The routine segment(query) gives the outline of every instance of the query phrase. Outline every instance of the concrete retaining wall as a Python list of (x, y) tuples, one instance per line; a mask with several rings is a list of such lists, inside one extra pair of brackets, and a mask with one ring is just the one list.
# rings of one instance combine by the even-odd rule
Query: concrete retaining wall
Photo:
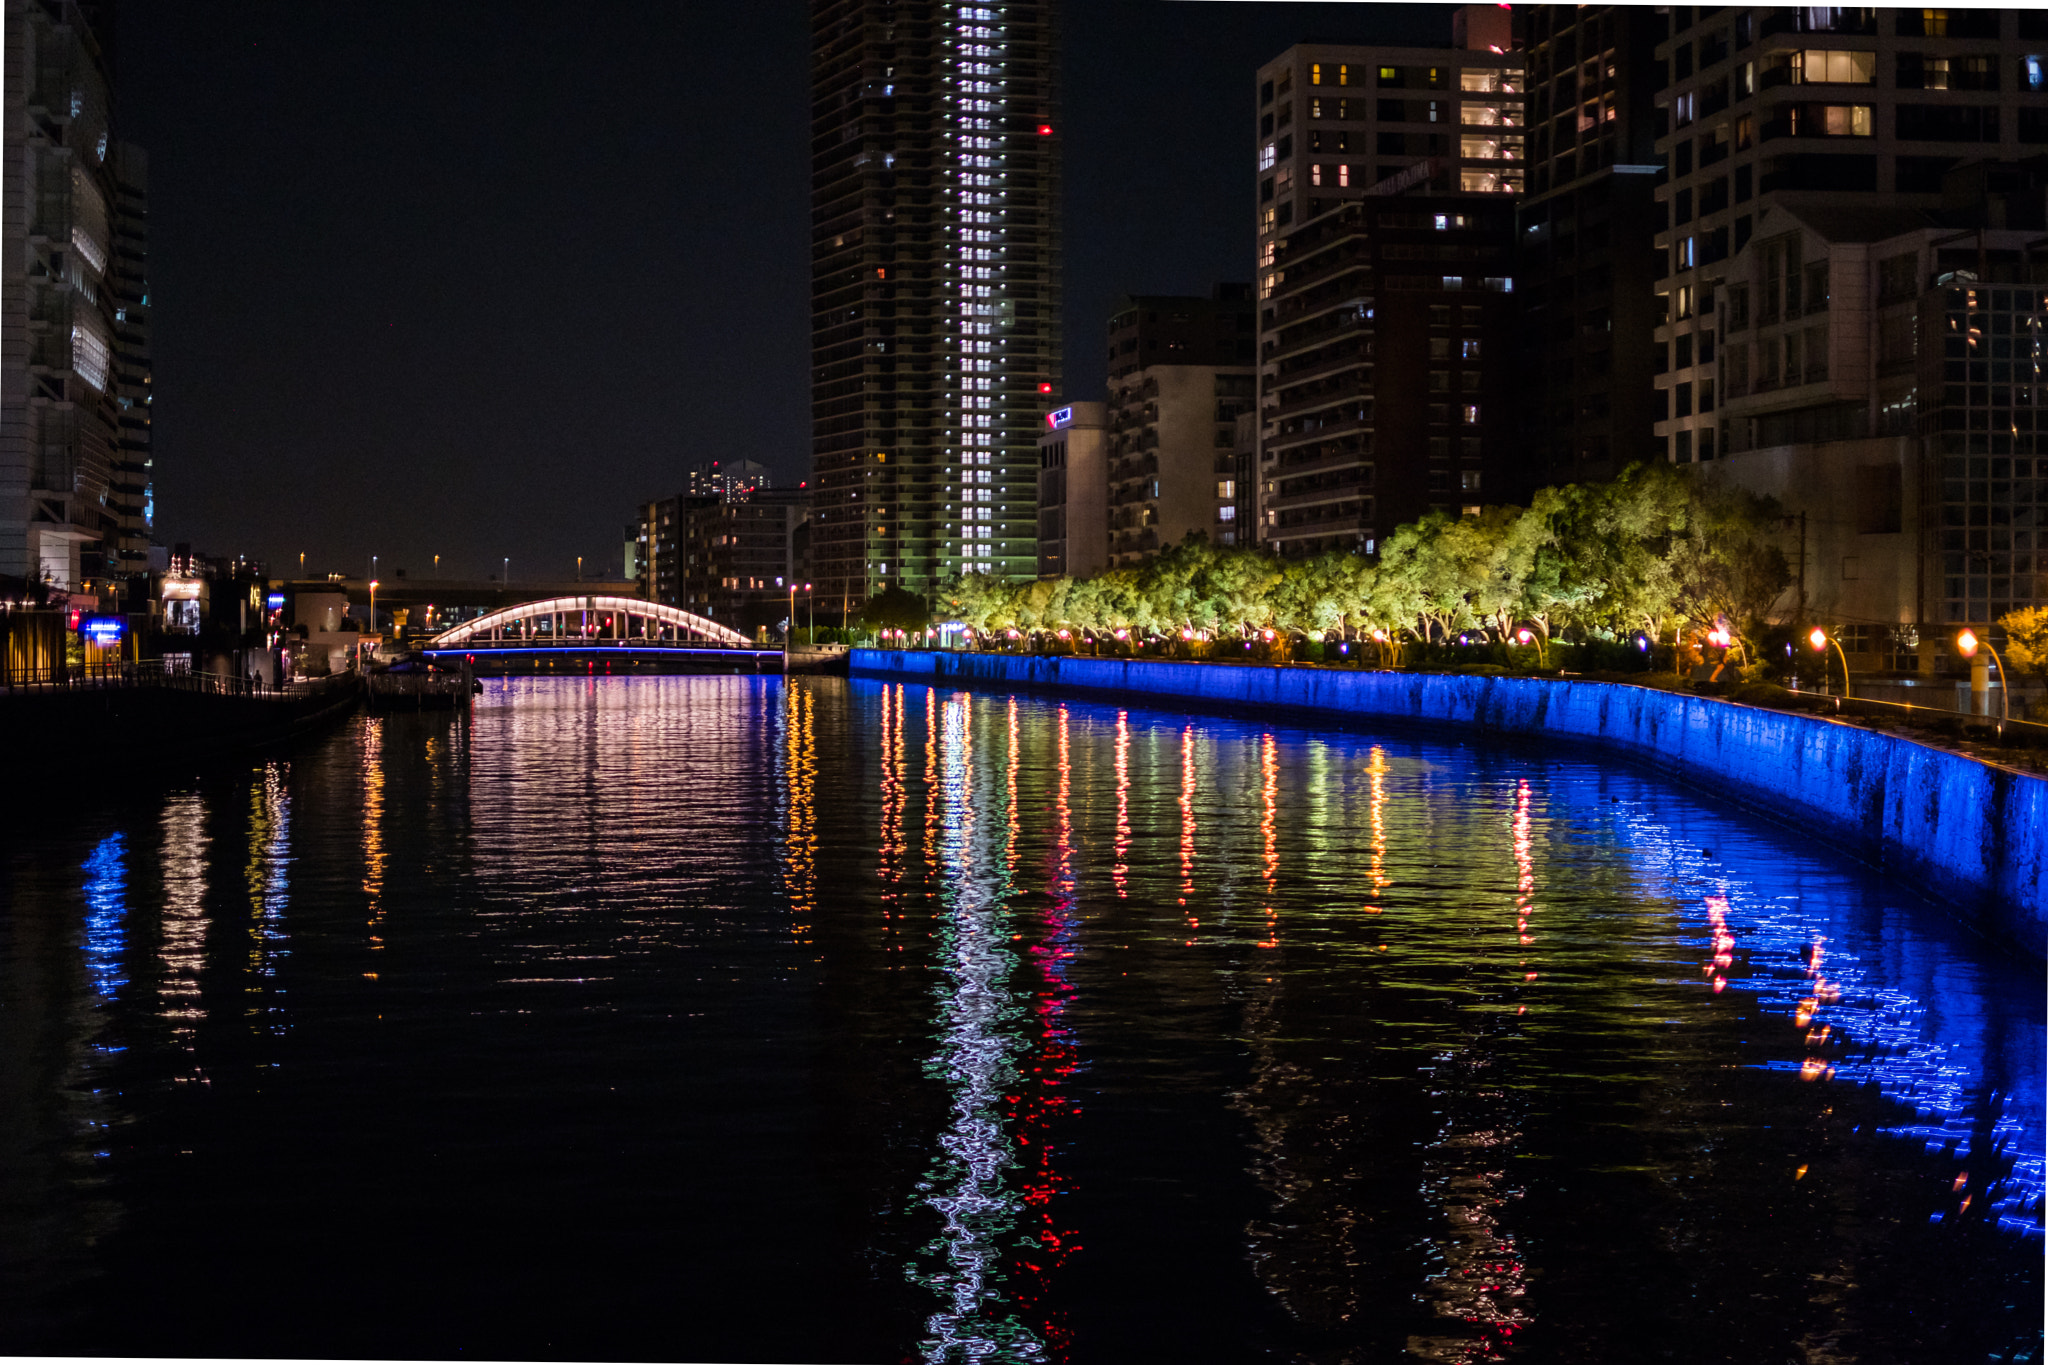
[(920, 651), (855, 650), (850, 661), (854, 676), (941, 681), (990, 688), (1043, 687), (1224, 708), (1254, 707), (1431, 725), (1455, 725), (1493, 734), (1558, 738), (1597, 745), (1807, 829), (1933, 894), (1974, 926), (2048, 957), (2048, 781), (1903, 739), (1826, 719), (1613, 683)]

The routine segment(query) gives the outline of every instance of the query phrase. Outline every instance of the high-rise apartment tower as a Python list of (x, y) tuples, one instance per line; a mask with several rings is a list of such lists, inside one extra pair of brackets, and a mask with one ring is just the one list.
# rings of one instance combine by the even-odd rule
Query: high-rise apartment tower
[(908, 3), (903, 0), (813, 0), (813, 559), (819, 613), (836, 613), (889, 586), (924, 592), (962, 569), (1028, 577), (1036, 569), (1038, 433), (1061, 368), (1057, 3)]
[(146, 566), (151, 500), (145, 162), (137, 150), (116, 142), (107, 53), (109, 9), (68, 0), (6, 0), (5, 135), (5, 238), (9, 247), (0, 286), (4, 354), (0, 354), (0, 579), (47, 584), (79, 598), (107, 600)]

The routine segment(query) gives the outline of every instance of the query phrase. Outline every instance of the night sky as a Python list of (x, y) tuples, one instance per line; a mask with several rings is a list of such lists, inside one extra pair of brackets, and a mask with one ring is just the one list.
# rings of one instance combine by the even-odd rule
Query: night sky
[[(621, 530), (640, 501), (675, 492), (693, 460), (751, 458), (794, 480), (808, 464), (808, 19), (805, 5), (452, 3), (364, 6), (305, 0), (123, 5), (115, 77), (123, 134), (150, 152), (157, 535), (214, 554), (250, 554), (278, 572), (362, 571), (374, 552), (381, 569), (481, 578), (511, 555), (513, 580), (617, 567)], [(1065, 32), (1066, 396), (1101, 396), (1107, 312), (1121, 293), (1206, 293), (1213, 281), (1250, 279), (1255, 67), (1299, 40), (1448, 44), (1451, 6), (1070, 1)]]

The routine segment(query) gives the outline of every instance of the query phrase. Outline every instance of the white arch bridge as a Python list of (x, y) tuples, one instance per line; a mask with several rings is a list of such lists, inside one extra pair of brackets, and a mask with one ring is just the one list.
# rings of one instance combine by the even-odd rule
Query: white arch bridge
[(543, 599), (497, 610), (445, 630), (427, 642), (425, 652), (523, 651), (541, 649), (651, 648), (666, 649), (744, 649), (751, 653), (765, 652), (739, 632), (709, 619), (667, 605), (626, 597), (590, 595)]

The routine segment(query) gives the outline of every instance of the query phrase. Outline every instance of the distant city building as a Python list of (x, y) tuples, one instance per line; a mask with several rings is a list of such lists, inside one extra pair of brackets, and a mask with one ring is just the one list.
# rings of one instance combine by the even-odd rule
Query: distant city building
[(1297, 45), (1258, 71), (1255, 218), (1259, 337), (1257, 457), (1240, 509), (1254, 524), (1239, 536), (1290, 555), (1340, 547), (1370, 552), (1387, 532), (1435, 507), (1454, 511), (1513, 494), (1523, 480), (1510, 450), (1520, 439), (1510, 374), (1517, 345), (1512, 265), (1514, 197), (1524, 188), (1524, 65), (1505, 9), (1472, 5), (1454, 12), (1451, 48)]
[(1431, 511), (1476, 512), (1494, 488), (1517, 488), (1521, 434), (1513, 412), (1518, 318), (1508, 264), (1513, 244), (1514, 204), (1503, 196), (1381, 196), (1343, 205), (1302, 226), (1279, 242), (1274, 286), (1261, 311), (1262, 398), (1258, 477), (1258, 542), (1291, 557), (1335, 548), (1372, 553), (1386, 533)]
[(1108, 497), (1110, 567), (1130, 566), (1196, 532), (1215, 545), (1237, 542), (1235, 429), (1237, 417), (1255, 406), (1257, 322), (1249, 285), (1218, 285), (1211, 297), (1149, 296), (1127, 298), (1110, 319)]
[(816, 516), (810, 537), (820, 603), (834, 615), (887, 586), (923, 592), (963, 568), (1027, 577), (1036, 568), (1037, 431), (1061, 369), (1059, 6), (1048, 1), (934, 7), (899, 5), (887, 0), (820, 0), (812, 6), (813, 457)]
[(763, 626), (773, 626), (787, 615), (789, 584), (799, 582), (798, 532), (810, 513), (807, 489), (758, 489), (742, 499), (683, 494), (643, 505), (635, 543), (642, 594), (650, 600), (682, 608), (751, 634)]
[(1514, 49), (1508, 10), (1472, 5), (1454, 12), (1454, 45), (1446, 48), (1298, 45), (1261, 67), (1257, 76), (1256, 221), (1261, 271), (1269, 270), (1268, 247), (1279, 235), (1341, 203), (1374, 194), (1463, 192), (1513, 195), (1523, 188), (1522, 56)]
[(1724, 264), (1713, 319), (1722, 465), (1729, 478), (1777, 498), (1798, 519), (1784, 546), (1797, 565), (1807, 616), (1839, 627), (1859, 669), (1916, 671), (1924, 655), (1947, 660), (1954, 632), (1965, 623), (1983, 632), (2008, 611), (2048, 603), (2048, 478), (2031, 390), (2048, 321), (2040, 247), (2048, 222), (2048, 159), (2023, 165), (1982, 163), (1948, 172), (1946, 208), (1932, 210), (1820, 201), (1760, 208), (1750, 241)]
[(1107, 451), (1109, 444), (1107, 405), (1101, 402), (1076, 402), (1048, 412), (1039, 440), (1038, 512), (1039, 520), (1038, 577), (1066, 576), (1087, 577), (1108, 567)]
[(1629, 463), (1662, 455), (1654, 424), (1663, 414), (1656, 404), (1659, 257), (1653, 243), (1665, 220), (1655, 192), (1665, 175), (1656, 140), (1667, 112), (1657, 107), (1664, 69), (1653, 53), (1668, 31), (1669, 7), (1621, 5), (1523, 7), (1529, 132), (1527, 195), (1520, 203), (1516, 292), (1522, 311), (1519, 408), (1528, 453), (1522, 495), (1543, 484), (1608, 479)]
[(1658, 293), (1665, 312), (1655, 337), (1666, 362), (1656, 380), (1662, 402), (1656, 432), (1669, 458), (1681, 464), (1713, 459), (1723, 451), (1719, 364), (1713, 348), (1720, 289), (1730, 277), (1730, 263), (1763, 228), (1765, 215), (1780, 204), (1871, 211), (1894, 207), (1940, 210), (1946, 172), (1975, 161), (2017, 161), (2048, 147), (2048, 12), (2040, 9), (1882, 9), (1843, 7), (1738, 8), (1674, 7), (1672, 33), (1654, 52), (1670, 74), (1658, 101), (1669, 117), (1657, 144), (1670, 175), (1657, 194), (1670, 219), (1655, 241), (1661, 255)]
[(9, 246), (0, 278), (0, 328), (9, 338), (0, 365), (0, 580), (47, 583), (80, 601), (112, 601), (147, 564), (152, 515), (145, 159), (115, 139), (106, 8), (63, 0), (5, 0), (5, 154), (9, 183), (0, 230)]
[(709, 496), (728, 500), (743, 499), (756, 491), (772, 488), (773, 482), (767, 467), (752, 460), (742, 459), (734, 461), (706, 461), (690, 466), (686, 473), (685, 496)]

